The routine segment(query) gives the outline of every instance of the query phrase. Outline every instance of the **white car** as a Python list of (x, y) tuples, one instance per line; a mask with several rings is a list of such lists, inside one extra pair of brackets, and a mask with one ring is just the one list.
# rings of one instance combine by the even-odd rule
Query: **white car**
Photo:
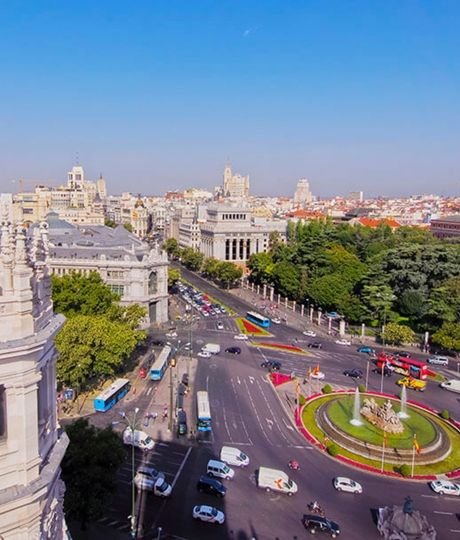
[(235, 335), (234, 338), (236, 340), (246, 341), (248, 340), (248, 336), (245, 334), (237, 334), (239, 335)]
[(342, 491), (352, 493), (356, 493), (361, 494), (363, 490), (361, 485), (357, 482), (349, 478), (343, 477), (336, 477), (333, 482), (334, 486), (337, 491)]
[(325, 376), (324, 372), (318, 371), (318, 372), (314, 373), (316, 372), (311, 373), (310, 377), (313, 379), (318, 380), (322, 380), (326, 377)]
[(460, 485), (449, 481), (441, 480), (437, 480), (428, 483), (432, 490), (439, 494), (444, 495), (451, 495), (460, 496)]
[(177, 332), (173, 331), (169, 332), (164, 335), (169, 338), (174, 338), (178, 337), (178, 336)]
[(224, 326), (222, 322), (220, 321), (218, 321), (217, 324), (217, 329), (221, 330), (224, 329)]
[(281, 324), (281, 320), (279, 318), (275, 317), (271, 319), (272, 323), (277, 324)]
[(213, 507), (205, 505), (200, 505), (193, 508), (193, 518), (198, 519), (202, 521), (213, 523), (223, 524), (225, 520), (225, 516), (223, 512)]
[(311, 330), (305, 330), (307, 331), (303, 331), (302, 334), (309, 337), (315, 337), (317, 336), (316, 332), (315, 332)]
[(351, 345), (351, 341), (344, 339), (339, 339), (334, 342), (337, 344), (342, 345), (349, 346)]
[(197, 356), (203, 358), (210, 358), (212, 356), (210, 352), (206, 351), (201, 351), (197, 353)]

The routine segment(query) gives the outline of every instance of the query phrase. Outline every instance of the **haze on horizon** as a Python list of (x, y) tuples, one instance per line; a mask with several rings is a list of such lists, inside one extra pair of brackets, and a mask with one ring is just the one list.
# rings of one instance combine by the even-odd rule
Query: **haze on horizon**
[(366, 196), (429, 193), (458, 196), (460, 192), (460, 60), (459, 3), (454, 0), (392, 2), (287, 0), (246, 2), (224, 1), (113, 2), (75, 1), (7, 2), (0, 9), (0, 67), (2, 74), (0, 136), (0, 193), (18, 190), (12, 180), (23, 178), (55, 185), (64, 181), (78, 154), (89, 180), (104, 174), (110, 194), (128, 191), (155, 194), (193, 186), (209, 188), (221, 183), (224, 164), (229, 157), (235, 172), (251, 175), (251, 194), (292, 195), (299, 177), (309, 178), (313, 194), (325, 197), (363, 189)]

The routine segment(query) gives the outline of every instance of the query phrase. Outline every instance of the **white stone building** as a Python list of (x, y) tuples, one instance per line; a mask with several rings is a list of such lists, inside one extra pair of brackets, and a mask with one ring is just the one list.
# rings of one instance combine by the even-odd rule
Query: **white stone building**
[(304, 206), (312, 202), (313, 198), (310, 190), (309, 181), (306, 179), (300, 179), (297, 184), (296, 190), (294, 194), (294, 198), (293, 200), (295, 205)]
[(48, 236), (46, 223), (37, 228), (27, 241), (24, 230), (20, 227), (16, 229), (4, 222), (1, 227), (0, 256), (0, 537), (4, 540), (58, 540), (69, 538), (63, 512), (64, 485), (60, 478), (60, 466), (68, 444), (67, 435), (58, 429), (56, 402), (56, 376), (55, 372), (56, 354), (53, 340), (64, 322), (64, 317), (53, 313), (49, 275), (47, 263), (48, 247)]
[(249, 176), (243, 176), (239, 174), (233, 175), (231, 167), (228, 163), (224, 169), (223, 180), (223, 195), (225, 198), (246, 199), (249, 197)]

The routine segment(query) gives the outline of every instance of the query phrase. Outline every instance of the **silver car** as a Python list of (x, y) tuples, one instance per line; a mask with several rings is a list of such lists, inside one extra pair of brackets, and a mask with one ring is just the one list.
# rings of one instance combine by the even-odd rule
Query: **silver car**
[(138, 469), (134, 479), (134, 482), (137, 488), (141, 490), (153, 490), (155, 483), (158, 479), (165, 479), (165, 474), (159, 471), (152, 467), (146, 466), (142, 466), (138, 468)]

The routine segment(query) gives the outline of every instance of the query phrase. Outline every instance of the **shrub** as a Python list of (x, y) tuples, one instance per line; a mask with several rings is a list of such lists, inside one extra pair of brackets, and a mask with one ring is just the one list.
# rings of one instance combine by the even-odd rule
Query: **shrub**
[(333, 457), (337, 456), (339, 452), (339, 450), (336, 444), (331, 444), (327, 446), (327, 452)]
[(326, 384), (322, 389), (322, 393), (325, 394), (329, 394), (333, 392), (332, 388), (330, 384)]
[(302, 406), (305, 404), (306, 400), (305, 396), (301, 394), (299, 396), (299, 405)]
[(363, 384), (359, 384), (358, 389), (360, 393), (365, 393), (366, 391), (366, 386)]
[(443, 419), (448, 420), (450, 418), (450, 414), (448, 410), (446, 409), (445, 409), (441, 411), (440, 415)]
[(411, 474), (411, 468), (409, 465), (405, 464), (404, 464), (400, 466), (399, 471), (400, 474), (405, 477), (409, 477)]

